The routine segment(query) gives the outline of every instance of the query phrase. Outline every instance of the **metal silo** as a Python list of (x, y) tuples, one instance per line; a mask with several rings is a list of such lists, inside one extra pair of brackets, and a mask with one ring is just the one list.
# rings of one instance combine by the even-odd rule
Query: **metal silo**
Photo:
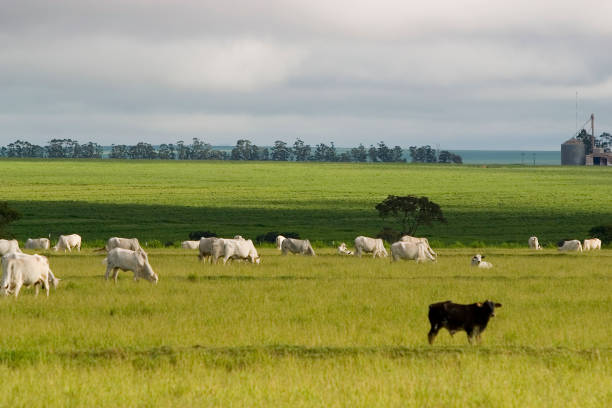
[(586, 152), (584, 143), (576, 138), (572, 138), (567, 141), (561, 145), (561, 165), (585, 165)]

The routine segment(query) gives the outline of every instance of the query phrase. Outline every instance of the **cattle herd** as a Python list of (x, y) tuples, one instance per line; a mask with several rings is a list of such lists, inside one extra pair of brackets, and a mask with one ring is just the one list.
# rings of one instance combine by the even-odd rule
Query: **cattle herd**
[[(56, 289), (60, 279), (55, 277), (45, 256), (37, 254), (31, 255), (23, 253), (20, 249), (17, 240), (8, 240), (0, 239), (0, 256), (2, 256), (2, 276), (0, 282), (0, 294), (18, 296), (22, 286), (29, 287), (34, 286), (36, 295), (39, 291), (39, 287), (44, 288), (48, 297), (50, 285)], [(451, 301), (430, 304), (428, 316), (431, 326), (428, 336), (429, 343), (432, 344), (439, 330), (445, 327), (452, 335), (458, 331), (466, 331), (469, 342), (480, 341), (480, 336), (487, 326), (489, 319), (495, 315), (495, 308), (500, 308), (501, 304), (486, 300), (487, 301), (466, 305), (456, 304)], [(158, 277), (149, 263), (148, 256), (136, 238), (123, 238), (113, 237), (108, 239), (105, 246), (94, 251), (106, 251), (107, 255), (103, 262), (106, 266), (105, 280), (112, 278), (116, 284), (119, 270), (132, 271), (136, 280), (142, 278), (154, 283), (158, 283)], [(215, 264), (221, 257), (224, 265), (230, 260), (245, 260), (255, 264), (260, 264), (260, 257), (252, 241), (239, 235), (231, 239), (211, 237), (202, 238), (198, 241), (182, 241), (181, 248), (197, 250), (200, 261), (209, 260)], [(390, 246), (392, 262), (404, 259), (419, 262), (436, 261), (437, 255), (430, 246), (427, 238), (418, 238), (406, 235)], [(388, 256), (382, 239), (359, 236), (354, 240), (355, 251), (350, 251), (344, 242), (338, 248), (338, 254), (361, 257), (363, 253), (372, 254), (372, 258)], [(315, 256), (315, 252), (309, 240), (286, 238), (279, 235), (276, 239), (276, 247), (284, 255), (291, 253), (311, 256)], [(578, 240), (562, 240), (557, 245), (559, 251), (587, 251), (601, 248), (601, 242), (598, 238), (585, 239), (582, 243)], [(60, 235), (56, 245), (51, 248), (55, 251), (70, 251), (75, 248), (80, 252), (81, 238), (78, 234)], [(50, 238), (30, 239), (25, 242), (25, 249), (50, 249)], [(485, 256), (477, 253), (471, 260), (471, 266), (488, 269), (494, 267), (491, 263), (483, 260)], [(542, 250), (537, 237), (533, 236), (528, 239), (528, 247), (535, 250)]]

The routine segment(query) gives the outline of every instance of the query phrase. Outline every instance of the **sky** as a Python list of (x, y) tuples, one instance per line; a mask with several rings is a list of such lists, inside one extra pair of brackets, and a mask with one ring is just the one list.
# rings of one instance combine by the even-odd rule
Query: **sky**
[(446, 149), (557, 150), (594, 112), (596, 133), (612, 132), (612, 1), (520, 0), (407, 1), (393, 0), (257, 0), (198, 1), (176, 0), (0, 0), (0, 146), (18, 139), (44, 145), (54, 137), (103, 144), (167, 143), (198, 138), (214, 145), (232, 145), (243, 137), (258, 145), (271, 145), (278, 139), (292, 144), (298, 137), (310, 145), (333, 142), (342, 147), (385, 141), (388, 145), (431, 145)]

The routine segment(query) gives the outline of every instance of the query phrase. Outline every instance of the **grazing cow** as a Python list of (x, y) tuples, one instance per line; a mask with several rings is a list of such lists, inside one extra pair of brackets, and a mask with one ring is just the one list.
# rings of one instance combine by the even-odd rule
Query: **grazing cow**
[(25, 244), (24, 248), (27, 249), (41, 249), (48, 250), (50, 247), (50, 240), (47, 238), (40, 238), (36, 239), (28, 238)]
[(470, 344), (473, 344), (475, 338), (480, 344), (481, 338), (481, 334), (486, 328), (490, 318), (495, 316), (495, 308), (501, 307), (501, 304), (486, 300), (485, 302), (466, 305), (453, 303), (452, 301), (446, 301), (429, 305), (429, 309), (428, 316), (431, 326), (428, 336), (429, 344), (433, 344), (435, 338), (441, 328), (446, 328), (452, 336), (458, 331), (462, 330), (466, 332)]
[(103, 261), (107, 266), (105, 275), (105, 279), (108, 280), (112, 273), (112, 277), (115, 283), (117, 282), (118, 270), (120, 269), (124, 271), (133, 271), (135, 281), (138, 281), (139, 278), (143, 278), (151, 282), (156, 283), (158, 282), (158, 277), (153, 270), (149, 263), (148, 256), (144, 250), (140, 248), (135, 251), (119, 248), (115, 248), (108, 252), (107, 256)]
[(432, 249), (429, 244), (429, 242), (427, 238), (420, 238), (414, 237), (407, 235), (405, 235), (400, 238), (400, 241), (405, 242), (412, 243), (414, 244), (420, 242), (426, 244), (426, 249), (429, 254), (434, 257), (437, 257), (437, 255)]
[(340, 246), (338, 248), (338, 253), (342, 255), (353, 255), (353, 252), (348, 249), (346, 245), (346, 243), (342, 242)]
[(201, 238), (199, 242), (199, 252), (198, 256), (200, 261), (207, 260), (212, 256), (213, 252), (213, 246), (214, 242), (220, 239), (215, 237), (208, 237), (206, 238)]
[(557, 246), (559, 251), (575, 251), (582, 252), (583, 250), (581, 243), (579, 240), (563, 240), (559, 242), (558, 241)]
[(62, 250), (65, 252), (67, 249), (70, 253), (72, 248), (77, 248), (78, 251), (80, 251), (81, 245), (81, 237), (75, 233), (70, 235), (60, 235), (57, 244), (53, 248), (54, 251)]
[(225, 265), (229, 259), (237, 259), (241, 260), (245, 259), (252, 263), (259, 264), (260, 262), (260, 258), (253, 244), (252, 240), (236, 239), (219, 239), (213, 243), (212, 263), (216, 263), (219, 257), (223, 256), (223, 264)]
[(414, 243), (398, 241), (391, 245), (391, 261), (393, 262), (402, 259), (411, 260), (415, 260), (416, 263), (430, 261), (436, 261), (435, 257), (430, 254), (428, 250), (428, 245), (423, 242)]
[(279, 234), (276, 238), (275, 243), (276, 241), (276, 248), (279, 250), (283, 249), (282, 248), (282, 243), (286, 238), (284, 236), (280, 235)]
[[(2, 277), (0, 283), (0, 290), (3, 295), (14, 294), (17, 298), (22, 286), (28, 287), (35, 286), (35, 294), (38, 295), (39, 290), (38, 285), (42, 286), (46, 291), (47, 297), (49, 294), (49, 276), (50, 271), (48, 259), (40, 255), (30, 255), (12, 252), (2, 257)], [(56, 287), (58, 281), (51, 273), (52, 279), (52, 284)]]
[[(29, 259), (33, 257), (37, 257), (42, 258), (48, 263), (48, 259), (41, 255), (36, 254), (32, 255), (19, 252), (13, 252), (5, 255), (6, 259)], [(48, 283), (54, 287), (56, 290), (58, 285), (61, 279), (56, 278), (51, 269), (48, 269)]]
[(20, 253), (22, 252), (20, 248), (19, 247), (18, 241), (14, 239), (10, 240), (0, 239), (0, 256), (3, 256), (9, 253), (11, 253), (15, 252)]
[(185, 249), (198, 249), (199, 247), (200, 241), (184, 241), (181, 243), (181, 247)]
[(601, 240), (597, 238), (592, 238), (594, 239), (585, 239), (583, 243), (583, 250), (586, 251), (590, 250), (601, 249)]
[(493, 267), (491, 263), (486, 261), (482, 261), (485, 257), (486, 256), (479, 254), (477, 254), (472, 257), (471, 262), (471, 266), (480, 268), (489, 269)]
[(311, 245), (309, 240), (303, 240), (291, 238), (285, 238), (282, 242), (281, 247), (282, 255), (286, 255), (290, 252), (296, 254), (300, 254), (312, 256), (315, 256), (315, 253)]
[(355, 256), (361, 257), (363, 252), (372, 253), (374, 259), (378, 256), (387, 258), (388, 254), (384, 246), (383, 240), (381, 239), (362, 236), (355, 237)]
[(536, 236), (533, 236), (528, 239), (528, 245), (530, 249), (540, 250), (542, 249)]
[(135, 251), (141, 248), (138, 238), (128, 238), (112, 237), (108, 239), (104, 249), (108, 252), (113, 249), (118, 248), (130, 250)]

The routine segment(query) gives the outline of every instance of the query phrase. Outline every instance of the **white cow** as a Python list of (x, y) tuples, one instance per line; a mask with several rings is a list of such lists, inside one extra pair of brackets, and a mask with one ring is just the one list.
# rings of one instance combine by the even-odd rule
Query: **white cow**
[(108, 252), (107, 256), (103, 261), (107, 266), (105, 275), (105, 279), (108, 280), (112, 273), (112, 277), (116, 284), (119, 269), (126, 271), (133, 271), (134, 275), (134, 280), (138, 281), (139, 278), (143, 278), (151, 282), (156, 283), (158, 282), (158, 277), (153, 270), (149, 263), (148, 256), (144, 250), (140, 248), (135, 251), (119, 248), (115, 248)]
[(427, 238), (420, 238), (414, 237), (407, 235), (405, 235), (400, 238), (400, 241), (404, 242), (413, 243), (418, 243), (420, 242), (425, 244), (426, 245), (426, 249), (429, 254), (435, 258), (437, 255), (430, 246), (429, 242)]
[(280, 235), (279, 234), (276, 238), (275, 243), (276, 241), (276, 248), (279, 250), (283, 249), (282, 248), (282, 243), (286, 238), (284, 236)]
[(213, 245), (215, 241), (219, 240), (219, 238), (213, 237), (209, 237), (205, 238), (201, 238), (199, 242), (199, 252), (198, 256), (200, 261), (207, 260), (212, 256), (213, 252)]
[(41, 249), (48, 250), (50, 247), (50, 240), (47, 238), (38, 238), (36, 239), (28, 238), (25, 244), (24, 248), (27, 249)]
[(486, 261), (482, 261), (485, 257), (486, 256), (479, 254), (477, 254), (471, 258), (471, 266), (480, 268), (489, 269), (493, 267), (491, 263)]
[[(22, 259), (28, 259), (32, 257), (41, 257), (48, 261), (47, 258), (41, 255), (35, 254), (33, 255), (27, 254), (20, 252), (13, 252), (6, 255), (5, 255), (9, 260), (8, 256), (11, 259), (17, 258)], [(49, 284), (53, 286), (56, 289), (61, 279), (58, 278), (57, 279), (50, 268), (48, 271), (48, 280)]]
[(583, 250), (586, 251), (590, 250), (601, 249), (601, 240), (597, 238), (592, 238), (594, 239), (585, 239), (583, 243)]
[(184, 241), (181, 243), (181, 247), (185, 249), (198, 249), (199, 247), (200, 241), (193, 241), (187, 240), (189, 241)]
[(528, 245), (530, 249), (540, 250), (542, 249), (536, 236), (533, 236), (528, 239)]
[(260, 258), (254, 245), (252, 240), (236, 239), (218, 239), (213, 244), (213, 249), (212, 262), (216, 263), (219, 257), (223, 256), (223, 264), (225, 265), (229, 259), (247, 260), (252, 263), (259, 264), (260, 262)]
[(399, 241), (391, 244), (391, 260), (392, 262), (400, 260), (400, 259), (415, 260), (416, 263), (436, 260), (434, 256), (430, 254), (427, 243), (421, 242), (411, 243), (409, 242)]
[(582, 252), (583, 250), (581, 243), (579, 240), (566, 240), (562, 241), (557, 244), (559, 252), (560, 251), (573, 251)]
[(244, 240), (242, 241), (246, 240), (240, 235), (235, 235), (233, 238), (233, 239), (238, 240)]
[(3, 256), (9, 253), (15, 252), (20, 253), (22, 252), (19, 247), (18, 241), (14, 239), (10, 240), (0, 239), (0, 256)]
[(372, 238), (363, 236), (359, 236), (355, 238), (355, 256), (361, 257), (363, 252), (368, 253), (372, 253), (374, 259), (378, 256), (387, 258), (388, 254), (384, 246), (383, 240), (378, 238)]
[(112, 237), (108, 239), (104, 249), (108, 252), (115, 248), (119, 248), (126, 249), (134, 251), (138, 250), (141, 247), (137, 238), (126, 238)]
[(353, 255), (353, 252), (348, 249), (346, 245), (346, 243), (342, 242), (340, 246), (338, 248), (338, 253), (342, 255)]
[(281, 247), (282, 255), (286, 255), (290, 252), (296, 254), (300, 254), (312, 256), (315, 256), (315, 253), (311, 245), (309, 240), (303, 240), (291, 238), (286, 238), (281, 242)]
[(81, 236), (74, 234), (69, 235), (60, 235), (57, 244), (53, 248), (54, 251), (62, 250), (65, 252), (67, 249), (70, 253), (72, 248), (77, 248), (78, 251), (80, 251), (81, 245)]
[[(0, 283), (0, 290), (3, 295), (14, 294), (17, 298), (22, 286), (29, 287), (35, 285), (35, 294), (38, 295), (39, 290), (38, 285), (42, 286), (46, 291), (47, 297), (49, 294), (49, 289), (50, 271), (48, 259), (40, 255), (31, 255), (16, 253), (12, 252), (2, 257), (2, 277)], [(58, 281), (51, 273), (51, 277), (52, 284), (56, 287)]]

